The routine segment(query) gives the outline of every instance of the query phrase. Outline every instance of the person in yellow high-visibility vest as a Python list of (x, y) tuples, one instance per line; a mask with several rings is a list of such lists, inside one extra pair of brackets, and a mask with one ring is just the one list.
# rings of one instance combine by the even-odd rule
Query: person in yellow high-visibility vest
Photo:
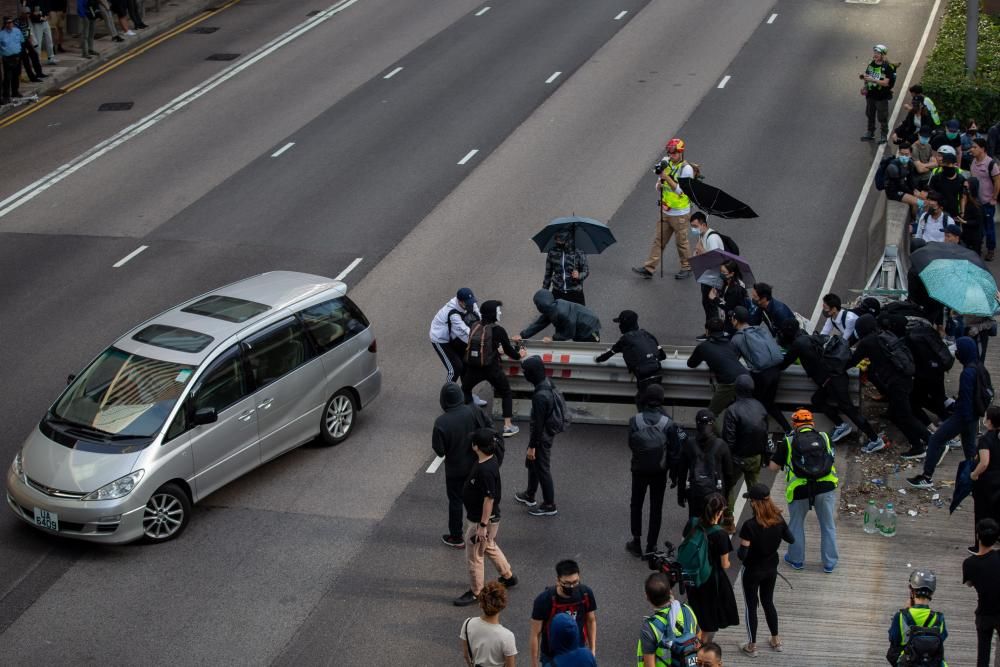
[(662, 166), (656, 186), (660, 196), (660, 216), (648, 258), (641, 266), (633, 267), (633, 271), (647, 279), (651, 278), (656, 267), (660, 263), (663, 249), (674, 235), (681, 269), (674, 275), (677, 280), (691, 277), (689, 240), (690, 226), (690, 200), (680, 187), (680, 180), (696, 178), (693, 167), (684, 160), (685, 142), (678, 138), (672, 138), (666, 145), (667, 158), (659, 164)]

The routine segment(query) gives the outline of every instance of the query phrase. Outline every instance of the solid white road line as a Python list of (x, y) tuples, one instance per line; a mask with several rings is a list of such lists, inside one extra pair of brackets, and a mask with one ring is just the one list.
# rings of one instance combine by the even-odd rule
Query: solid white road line
[(342, 11), (356, 3), (360, 0), (341, 0), (325, 10), (296, 26), (194, 87), (180, 95), (143, 118), (126, 127), (47, 175), (0, 201), (0, 217), (4, 216), (117, 147), (134, 138), (157, 123), (169, 117), (284, 46), (292, 42)]
[(359, 257), (354, 260), (339, 274), (335, 278), (335, 280), (340, 281), (344, 280), (349, 273), (361, 263), (363, 259), (362, 257)]
[[(834, 280), (839, 270), (853, 235), (853, 233), (870, 191), (875, 173), (885, 151), (887, 144), (882, 144), (877, 149), (874, 158), (838, 249), (825, 280), (810, 320), (810, 328), (814, 330), (817, 326), (822, 310), (822, 296), (830, 292)], [(911, 63), (919, 62), (928, 40), (936, 16), (942, 0), (936, 0), (930, 12), (925, 28)], [(905, 95), (899, 95), (888, 124), (889, 128), (893, 128), (902, 107)], [(915, 69), (911, 67), (908, 71), (902, 86), (899, 90), (905, 91), (909, 88)]]
[(556, 80), (562, 73), (561, 71), (554, 72), (544, 83), (549, 84)]
[(290, 142), (286, 144), (286, 145), (279, 149), (271, 155), (272, 159), (278, 157), (294, 146), (296, 142)]
[(617, 15), (615, 16), (614, 20), (620, 20), (624, 18), (627, 15), (628, 11), (626, 10), (627, 11), (622, 11)]
[(771, 15), (767, 21), (767, 24), (773, 24), (778, 15), (779, 14), (775, 13)]
[(138, 255), (149, 247), (145, 245), (141, 245), (136, 249), (114, 264), (113, 263), (113, 268), (119, 268)]
[(723, 77), (723, 78), (718, 85), (717, 88), (721, 89), (724, 88), (731, 78), (730, 74)]
[(457, 164), (462, 165), (466, 164), (470, 159), (476, 155), (480, 151), (477, 149), (473, 149), (462, 158)]
[(383, 77), (385, 79), (389, 79), (399, 72), (402, 71), (403, 67), (399, 66), (394, 69)]
[(429, 474), (433, 474), (439, 469), (445, 458), (438, 455), (431, 463), (428, 467), (425, 472)]
[(481, 16), (490, 10), (492, 8), (489, 6), (487, 6), (482, 9), (474, 14), (474, 16)]

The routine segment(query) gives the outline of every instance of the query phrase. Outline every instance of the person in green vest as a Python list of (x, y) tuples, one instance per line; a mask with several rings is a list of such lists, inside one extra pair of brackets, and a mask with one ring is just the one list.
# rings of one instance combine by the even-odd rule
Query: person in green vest
[[(670, 578), (662, 572), (656, 572), (646, 577), (645, 590), (647, 600), (655, 610), (652, 615), (644, 618), (637, 649), (637, 667), (683, 667), (673, 660), (672, 654), (696, 654), (698, 646), (697, 635), (699, 630), (696, 615), (688, 605), (673, 598)], [(678, 644), (674, 649), (668, 647), (672, 643)]]
[(878, 143), (885, 144), (889, 135), (888, 123), (889, 119), (889, 101), (892, 96), (892, 89), (896, 80), (896, 68), (886, 60), (887, 49), (886, 45), (878, 44), (873, 47), (873, 58), (867, 67), (864, 73), (859, 76), (864, 83), (861, 91), (866, 99), (867, 132), (861, 137), (861, 141), (874, 141), (876, 116), (880, 125), (881, 133)]
[(943, 613), (934, 611), (930, 607), (931, 600), (936, 588), (936, 576), (933, 571), (917, 569), (911, 572), (909, 579), (909, 606), (896, 612), (888, 630), (889, 647), (886, 656), (888, 663), (894, 666), (917, 665), (929, 665), (947, 667), (944, 658), (944, 642), (948, 636)]
[(659, 195), (661, 209), (655, 235), (647, 260), (641, 265), (631, 269), (645, 279), (652, 278), (653, 272), (661, 260), (662, 251), (674, 236), (679, 259), (679, 270), (674, 277), (679, 280), (691, 277), (689, 238), (690, 231), (691, 205), (689, 197), (684, 193), (681, 184), (685, 179), (694, 179), (696, 175), (694, 167), (684, 159), (685, 142), (678, 138), (672, 138), (666, 145), (666, 157), (657, 165), (656, 172), (658, 176), (656, 187)]

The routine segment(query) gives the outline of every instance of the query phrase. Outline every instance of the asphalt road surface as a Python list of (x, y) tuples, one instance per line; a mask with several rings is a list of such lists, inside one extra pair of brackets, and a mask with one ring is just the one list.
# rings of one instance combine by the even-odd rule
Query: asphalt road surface
[[(549, 218), (574, 212), (610, 221), (620, 242), (592, 261), (587, 293), (614, 339), (613, 315), (627, 306), (663, 341), (687, 343), (701, 328), (697, 285), (672, 280), (677, 255), (666, 248), (667, 278), (641, 281), (628, 270), (646, 256), (656, 218), (651, 167), (667, 137), (681, 135), (709, 181), (752, 203), (760, 219), (720, 223), (782, 300), (810, 315), (871, 163), (873, 148), (856, 140), (865, 128), (858, 81), (874, 43), (889, 42), (891, 59), (909, 67), (932, 1), (886, 0), (874, 6), (830, 0), (594, 0), (590, 2), (360, 0), (309, 19), (305, 13), (325, 6), (244, 0), (212, 19), (215, 34), (181, 34), (2, 131), (6, 164), (0, 188), (0, 334), (4, 415), (0, 456), (5, 466), (66, 380), (122, 331), (185, 298), (247, 275), (282, 268), (335, 276), (362, 257), (345, 279), (377, 330), (385, 387), (348, 442), (338, 448), (302, 447), (218, 492), (199, 505), (184, 537), (159, 547), (103, 547), (48, 538), (0, 511), (0, 646), (5, 664), (89, 663), (210, 664), (458, 664), (458, 629), (471, 610), (456, 610), (449, 601), (467, 588), (463, 554), (439, 543), (446, 521), (443, 473), (428, 474), (430, 430), (443, 373), (425, 338), (432, 313), (461, 285), (506, 302), (503, 322), (516, 331), (531, 315), (530, 294), (540, 286), (544, 259), (528, 239)], [(623, 430), (610, 427), (576, 427), (558, 440), (553, 454), (559, 517), (529, 518), (510, 498), (527, 476), (519, 461), (527, 434), (508, 441), (502, 544), (521, 580), (504, 618), (526, 660), (531, 599), (553, 580), (556, 560), (577, 557), (599, 601), (599, 657), (604, 664), (626, 664), (633, 657), (646, 569), (625, 553), (629, 474)], [(833, 285), (841, 292), (861, 286), (871, 259), (863, 224)], [(669, 494), (663, 537), (677, 539), (684, 515)], [(206, 61), (214, 53), (254, 54), (253, 63)], [(97, 112), (99, 104), (132, 101), (129, 111)], [(141, 246), (147, 249), (116, 269), (112, 266)]]

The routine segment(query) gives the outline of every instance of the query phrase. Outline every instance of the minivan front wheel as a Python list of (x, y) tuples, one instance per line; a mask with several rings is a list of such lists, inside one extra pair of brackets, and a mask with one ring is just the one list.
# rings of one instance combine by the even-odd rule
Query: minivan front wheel
[(189, 520), (191, 512), (191, 502), (184, 490), (175, 484), (169, 483), (156, 490), (146, 504), (142, 519), (143, 531), (146, 541), (155, 543), (164, 542), (177, 537), (185, 528)]
[(337, 392), (328, 400), (323, 413), (321, 428), (321, 436), (324, 443), (330, 445), (337, 445), (344, 441), (351, 433), (356, 413), (356, 407), (353, 397), (349, 391), (345, 389)]

